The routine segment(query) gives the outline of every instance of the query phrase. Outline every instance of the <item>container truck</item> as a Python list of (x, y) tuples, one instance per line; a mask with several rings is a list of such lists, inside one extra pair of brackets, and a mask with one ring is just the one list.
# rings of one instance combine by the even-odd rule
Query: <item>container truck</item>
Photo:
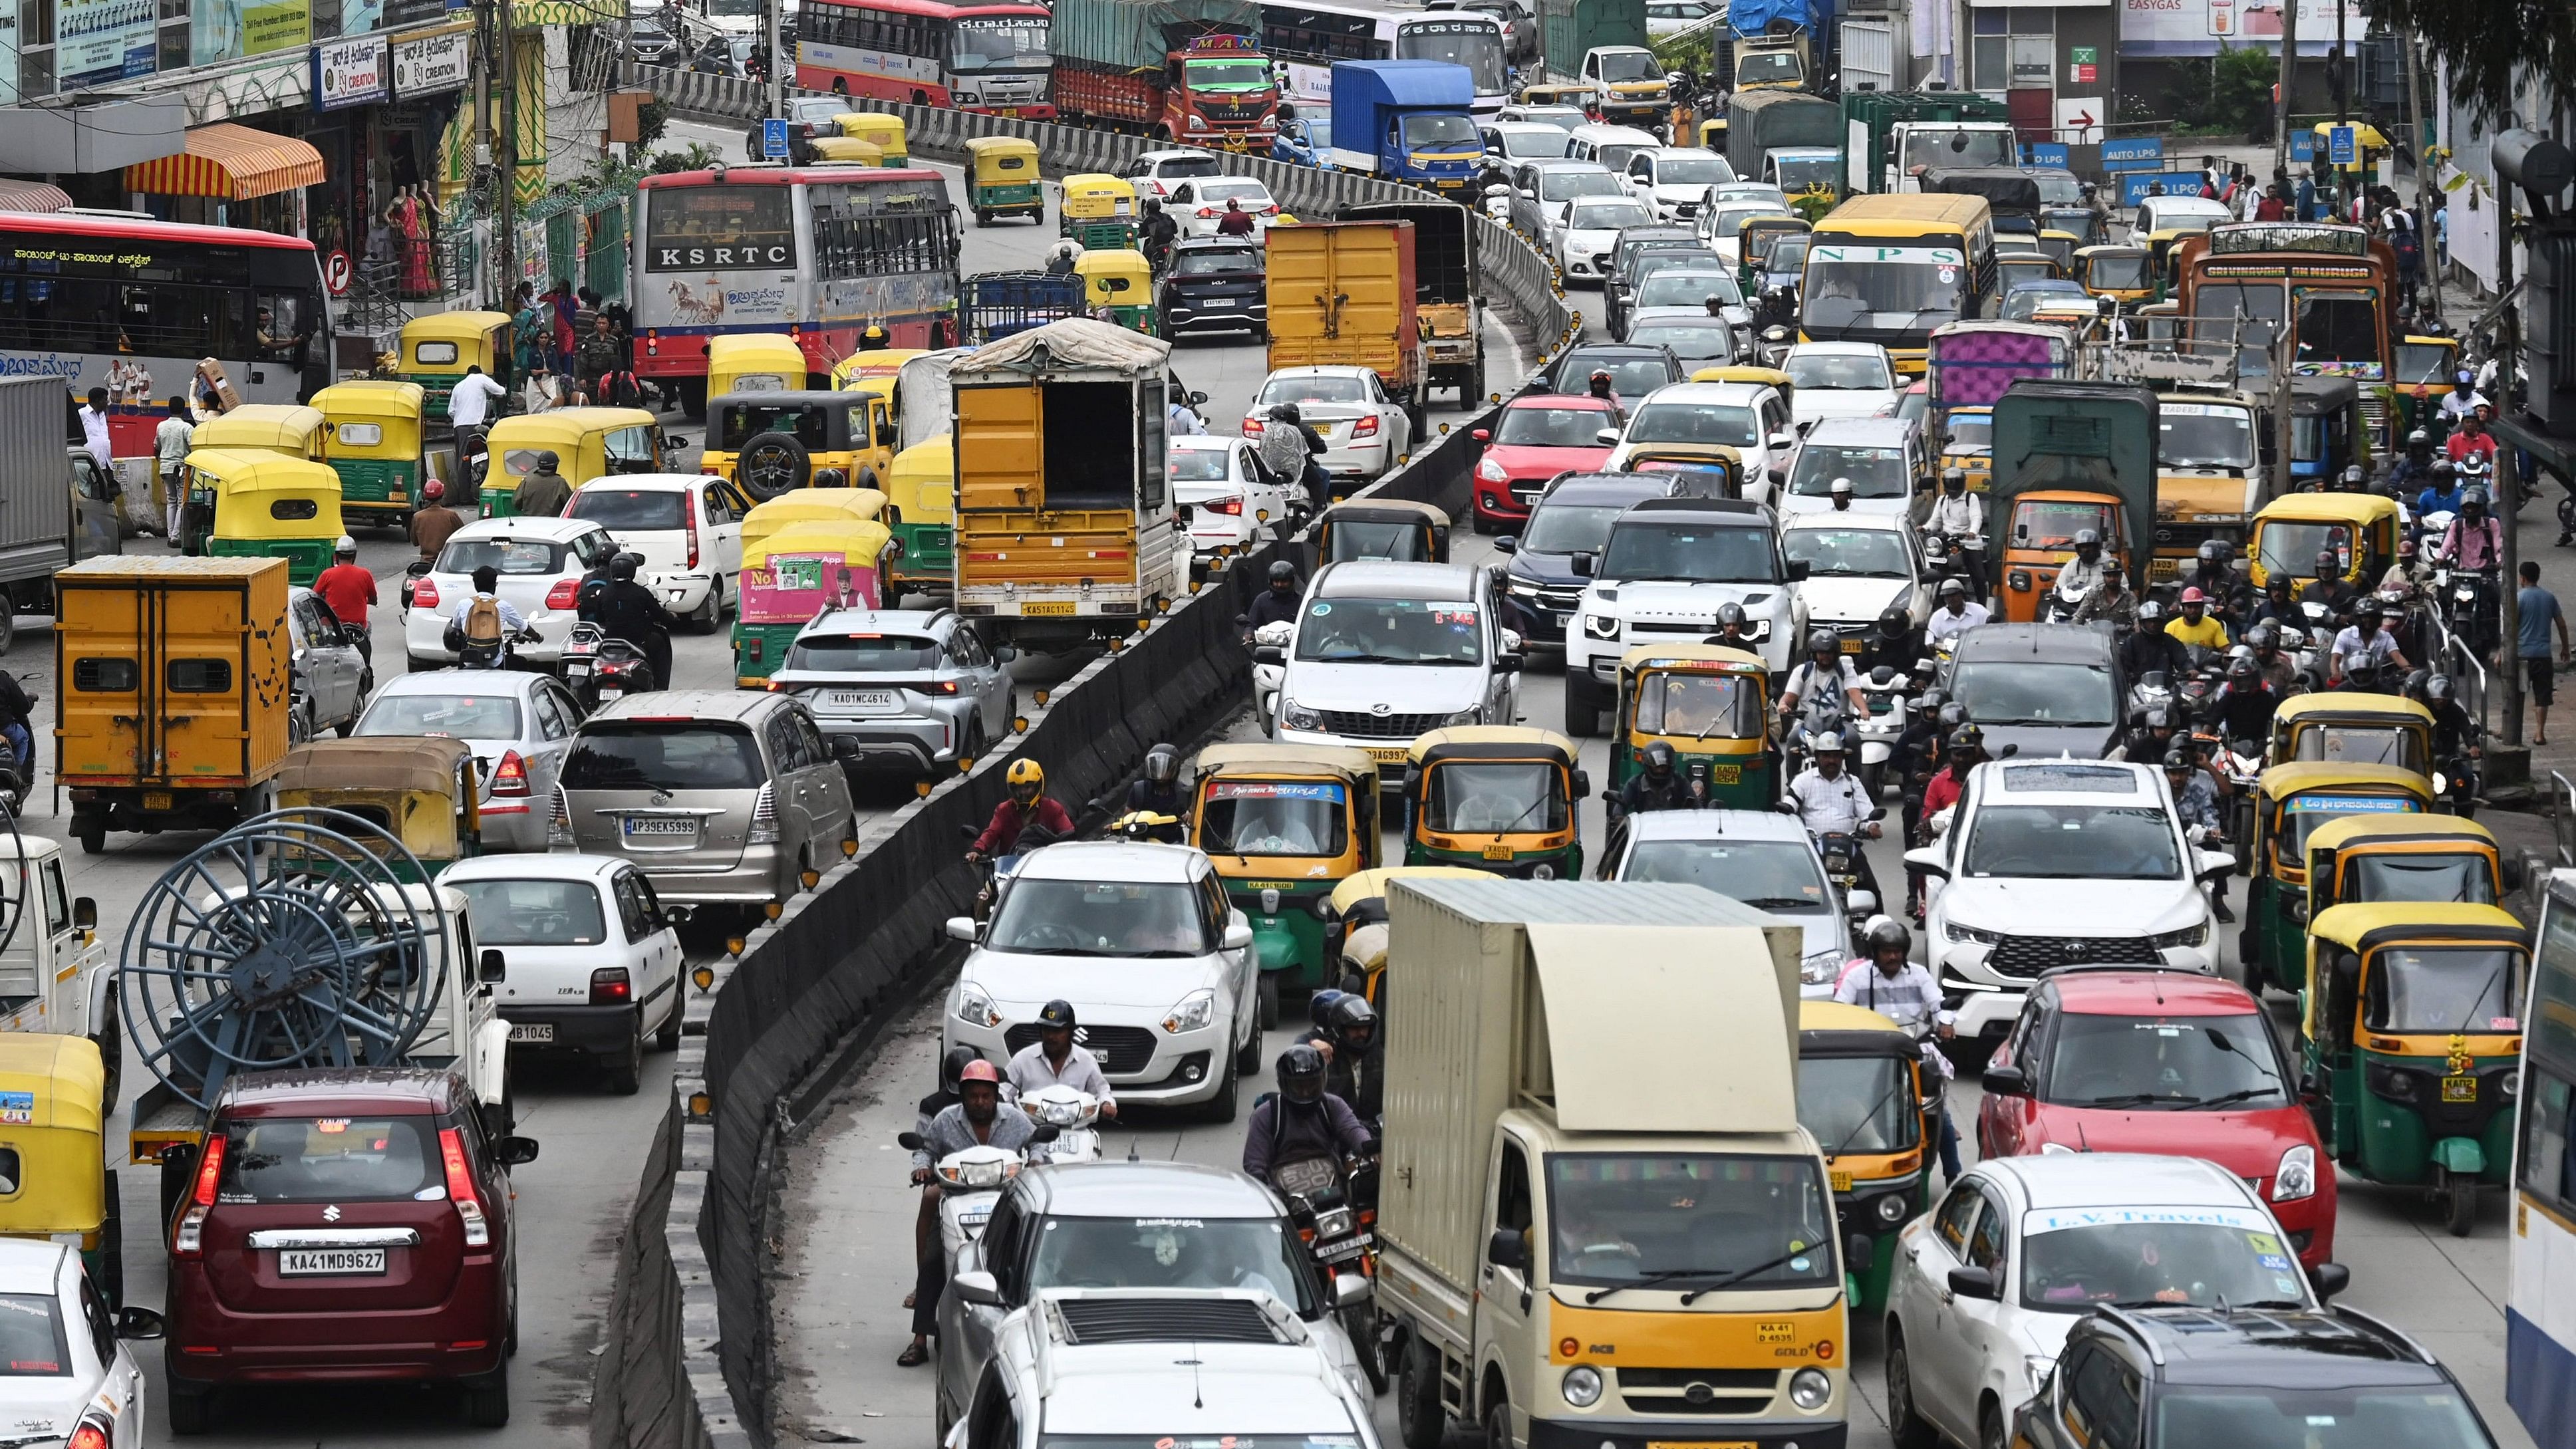
[(1482, 1427), (1488, 1444), (1546, 1449), (1639, 1449), (1674, 1444), (1843, 1449), (1850, 1340), (1829, 1167), (1795, 1115), (1800, 929), (1698, 888), (1666, 884), (1497, 880), (1390, 881), (1388, 1007), (1378, 1301), (1400, 1361), (1397, 1419), (1407, 1449), (1436, 1449), (1451, 1421)]
[(1333, 66), (1330, 155), (1335, 168), (1416, 185), (1454, 199), (1466, 196), (1485, 154), (1471, 108), (1474, 97), (1472, 73), (1464, 66), (1431, 60), (1340, 61)]
[(1416, 438), (1424, 437), (1428, 379), (1428, 349), (1420, 327), (1416, 225), (1411, 220), (1282, 224), (1267, 232), (1266, 288), (1270, 336), (1267, 363), (1272, 372), (1291, 367), (1343, 365), (1367, 367), (1377, 372), (1386, 391), (1404, 406)]
[(2018, 144), (2005, 102), (1971, 92), (1933, 91), (1925, 92), (1848, 92), (1841, 97), (1846, 194), (1921, 191), (1921, 173), (1933, 167), (2011, 167), (2018, 164)]
[(1406, 220), (1415, 227), (1417, 310), (1425, 334), (1428, 371), (1426, 388), (1457, 387), (1461, 407), (1473, 409), (1485, 396), (1482, 327), (1484, 314), (1472, 218), (1465, 208), (1454, 203), (1423, 201), (1345, 206), (1340, 214), (1345, 221)]
[(1275, 135), (1279, 96), (1270, 66), (1259, 50), (1260, 10), (1255, 0), (1059, 0), (1052, 12), (1049, 30), (1058, 113), (1068, 121), (1148, 134), (1164, 141), (1268, 155)]
[(1600, 47), (1645, 47), (1648, 43), (1644, 0), (1540, 0), (1541, 38), (1545, 70), (1552, 79), (1569, 83), (1579, 79), (1587, 54)]
[(1833, 102), (1800, 92), (1781, 90), (1738, 91), (1729, 100), (1726, 148), (1730, 164), (1740, 177), (1779, 186), (1792, 197), (1820, 184), (1830, 193), (1840, 192), (1841, 113)]

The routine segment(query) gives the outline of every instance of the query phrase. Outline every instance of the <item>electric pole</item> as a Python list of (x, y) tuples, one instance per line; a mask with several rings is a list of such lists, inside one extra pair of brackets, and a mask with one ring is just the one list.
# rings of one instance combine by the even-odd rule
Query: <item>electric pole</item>
[(2437, 317), (2441, 314), (2439, 272), (2432, 243), (2429, 194), (2435, 184), (2421, 121), (2420, 78), (2416, 49), (2402, 36), (2396, 36), (2397, 47), (2402, 57), (2409, 146), (2415, 157), (2415, 232), (2424, 278), (2423, 295), (2417, 300), (2418, 310)]
[[(2491, 659), (2502, 687), (2503, 737), (2507, 746), (2521, 746), (2523, 683), (2519, 670), (2518, 552), (2512, 500), (2516, 495), (2515, 448), (2498, 447), (2493, 455), (2496, 488), (2488, 516), (2501, 520), (2498, 588), (2498, 641)], [(2514, 392), (2519, 310), (2514, 300), (2513, 257), (2513, 197), (2519, 177), (2508, 177), (2504, 164), (2494, 164), (2494, 195), (2497, 205), (2497, 289), (2503, 302), (2498, 325), (2496, 392), (2496, 415), (2505, 417)], [(2500, 149), (2491, 143), (2491, 158)]]
[(784, 116), (784, 97), (787, 66), (787, 53), (784, 43), (784, 0), (766, 0), (764, 10), (767, 54), (766, 99), (766, 115), (772, 117)]
[(515, 243), (515, 191), (519, 160), (517, 128), (518, 82), (512, 39), (511, 0), (492, 0), (497, 19), (495, 57), (501, 85), (500, 118), (494, 149), (499, 184), (495, 212), (494, 249), (501, 299), (498, 310), (516, 313), (519, 273)]
[[(2297, 10), (2300, 0), (2281, 0), (2283, 30), (2277, 88), (2275, 175), (2287, 175), (2289, 139), (2294, 98), (2297, 40)], [(2286, 447), (2282, 454), (2282, 467), (2288, 467)]]

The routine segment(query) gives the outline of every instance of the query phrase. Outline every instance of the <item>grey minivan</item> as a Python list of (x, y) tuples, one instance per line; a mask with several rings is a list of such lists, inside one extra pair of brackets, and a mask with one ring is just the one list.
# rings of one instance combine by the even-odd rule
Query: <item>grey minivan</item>
[(553, 840), (586, 852), (631, 860), (645, 871), (662, 902), (683, 908), (712, 905), (757, 906), (791, 897), (804, 870), (822, 871), (843, 857), (843, 842), (855, 839), (854, 809), (846, 777), (810, 713), (793, 698), (766, 692), (679, 690), (632, 695), (608, 705), (579, 726), (555, 791)]

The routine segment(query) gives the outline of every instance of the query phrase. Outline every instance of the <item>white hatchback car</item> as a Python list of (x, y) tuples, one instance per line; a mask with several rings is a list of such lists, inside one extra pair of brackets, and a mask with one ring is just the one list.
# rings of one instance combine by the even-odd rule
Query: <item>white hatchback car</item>
[(1790, 406), (1779, 390), (1766, 384), (1737, 382), (1685, 382), (1659, 388), (1635, 406), (1618, 443), (1600, 471), (1624, 472), (1640, 446), (1655, 443), (1713, 443), (1737, 449), (1741, 460), (1742, 497), (1756, 502), (1773, 503), (1787, 474), (1797, 439), (1790, 429)]
[(1857, 511), (1793, 513), (1783, 520), (1782, 541), (1786, 557), (1808, 568), (1801, 586), (1811, 629), (1828, 629), (1845, 639), (1867, 636), (1883, 613), (1892, 608), (1906, 613), (1913, 628), (1922, 626), (1931, 610), (1932, 596), (1921, 575), (1921, 550), (1912, 523), (1904, 514), (1862, 513)]
[(507, 973), (495, 988), (499, 1016), (509, 1024), (511, 1049), (515, 1052), (574, 1053), (598, 1065), (610, 1092), (629, 1096), (638, 1090), (646, 1038), (661, 1051), (677, 1048), (682, 1033), (683, 954), (677, 935), (643, 871), (628, 861), (595, 854), (484, 856), (458, 862), (439, 878), (465, 895), (476, 946), (502, 952)]
[(0, 1340), (10, 1364), (5, 1401), (16, 1445), (72, 1445), (82, 1449), (141, 1449), (146, 1442), (148, 1386), (124, 1340), (162, 1338), (165, 1324), (161, 1314), (135, 1306), (114, 1310), (86, 1274), (78, 1243), (0, 1238), (0, 1301), (10, 1308)]
[(1177, 185), (1186, 180), (1217, 177), (1222, 174), (1222, 164), (1213, 153), (1197, 149), (1161, 149), (1142, 152), (1119, 174), (1132, 182), (1140, 197), (1169, 198)]
[(537, 642), (513, 647), (516, 658), (550, 664), (559, 659), (576, 617), (578, 587), (586, 572), (606, 561), (618, 547), (605, 528), (585, 519), (515, 517), (471, 522), (448, 539), (429, 574), (418, 580), (404, 623), (405, 648), (412, 670), (437, 669), (457, 659), (444, 643), (444, 631), (473, 593), (472, 575), (477, 568), (491, 566), (498, 576), (496, 591), (541, 636)]
[(1277, 219), (1281, 209), (1262, 181), (1238, 177), (1214, 177), (1180, 182), (1173, 187), (1165, 206), (1172, 211), (1184, 237), (1216, 237), (1229, 200), (1253, 218), (1253, 240), (1264, 240), (1269, 225)]
[(608, 529), (621, 550), (642, 555), (638, 578), (658, 595), (666, 608), (704, 634), (719, 629), (726, 608), (738, 606), (742, 551), (742, 520), (753, 505), (734, 483), (717, 476), (672, 474), (618, 475), (589, 480), (577, 491), (564, 516), (595, 522)]
[(1168, 466), (1175, 502), (1182, 509), (1195, 560), (1202, 566), (1222, 548), (1245, 550), (1265, 536), (1285, 536), (1302, 514), (1307, 499), (1273, 481), (1257, 463), (1254, 444), (1240, 437), (1201, 435), (1169, 438)]
[(1901, 384), (1887, 349), (1873, 342), (1805, 342), (1790, 347), (1779, 366), (1794, 384), (1792, 411), (1794, 420), (1802, 425), (1826, 418), (1871, 417), (1895, 411)]
[[(1698, 885), (1750, 908), (1795, 921), (1803, 930), (1801, 998), (1829, 998), (1843, 968), (1852, 960), (1849, 920), (1877, 911), (1874, 893), (1858, 889), (1843, 898), (1825, 869), (1812, 837), (1796, 818), (1766, 811), (1706, 808), (1655, 811), (1629, 817), (1612, 828), (1604, 877), (1616, 881), (1665, 882)], [(1760, 711), (1759, 693), (1728, 676), (1656, 675), (1657, 692), (1639, 703), (1640, 712), (1657, 710), (1662, 734), (1689, 734), (1723, 720), (1730, 729), (1760, 721), (1742, 717)]]
[(2202, 1158), (2143, 1154), (2047, 1152), (1981, 1161), (1955, 1181), (1933, 1211), (1902, 1228), (1887, 1302), (1884, 1359), (1887, 1414), (1898, 1445), (1949, 1441), (1993, 1449), (2006, 1444), (2013, 1415), (2049, 1374), (2073, 1324), (2100, 1306), (2311, 1309), (2319, 1303), (2282, 1230), (2259, 1196), (2240, 1179)]
[(1269, 408), (1281, 403), (1297, 403), (1304, 422), (1322, 436), (1327, 448), (1319, 463), (1335, 479), (1374, 480), (1392, 469), (1414, 446), (1414, 426), (1404, 407), (1387, 393), (1377, 373), (1366, 366), (1317, 365), (1281, 369), (1268, 375), (1243, 425), (1244, 436), (1257, 437), (1267, 420)]
[(1570, 202), (1563, 223), (1554, 236), (1556, 259), (1568, 285), (1580, 280), (1597, 285), (1606, 281), (1611, 253), (1624, 229), (1656, 225), (1657, 215), (1649, 203), (1631, 196), (1581, 197)]
[(1234, 1120), (1240, 1076), (1261, 1066), (1255, 959), (1249, 918), (1231, 906), (1208, 858), (1194, 847), (1082, 840), (1049, 845), (1025, 855), (1005, 879), (987, 924), (962, 916), (946, 922), (949, 936), (972, 944), (943, 1012), (943, 1049), (963, 1044), (998, 1064), (1039, 1038), (1038, 1014), (1049, 1000), (1067, 999), (1076, 1009), (1083, 1042), (1095, 1055), (1122, 1105), (1197, 1106), (1212, 1121)]
[(2201, 883), (2235, 866), (2232, 855), (2196, 849), (2185, 839), (2162, 769), (2142, 763), (2034, 757), (1977, 765), (1935, 843), (1907, 852), (1905, 861), (1930, 875), (1925, 933), (1927, 962), (1943, 991), (1964, 996), (1956, 1025), (1962, 1043), (2008, 1031), (2031, 984), (2047, 969), (2071, 964), (2161, 965), (2211, 974), (2219, 964), (2213, 911)]

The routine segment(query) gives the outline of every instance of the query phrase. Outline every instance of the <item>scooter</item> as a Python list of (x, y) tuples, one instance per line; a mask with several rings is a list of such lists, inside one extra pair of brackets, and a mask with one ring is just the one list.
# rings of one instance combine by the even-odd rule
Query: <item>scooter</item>
[(596, 623), (576, 623), (566, 643), (562, 664), (564, 681), (588, 711), (632, 693), (651, 692), (657, 685), (643, 650), (623, 638), (608, 638)]
[(1782, 721), (1786, 759), (1783, 766), (1784, 778), (1794, 778), (1813, 758), (1815, 741), (1827, 733), (1844, 733), (1850, 726), (1849, 706), (1839, 687), (1820, 687), (1791, 710), (1784, 712)]
[(1898, 674), (1893, 666), (1880, 664), (1863, 679), (1861, 685), (1868, 713), (1855, 724), (1859, 742), (1860, 775), (1871, 800), (1881, 800), (1886, 767), (1906, 720), (1908, 680)]
[[(1029, 1163), (1021, 1150), (978, 1144), (947, 1155), (934, 1164), (933, 1181), (942, 1191), (939, 1216), (941, 1244), (947, 1271), (954, 1273), (964, 1247), (979, 1239), (1003, 1190)], [(897, 1144), (914, 1151), (922, 1150), (925, 1141), (915, 1132), (898, 1133)], [(1052, 1129), (1041, 1125), (1030, 1141), (1033, 1148), (1052, 1137)]]
[(1100, 1113), (1101, 1101), (1089, 1093), (1059, 1082), (1022, 1095), (1017, 1105), (1042, 1127), (1053, 1129), (1055, 1136), (1043, 1155), (1048, 1164), (1095, 1162), (1102, 1157), (1101, 1135), (1093, 1126)]
[[(1284, 682), (1285, 665), (1256, 662), (1252, 667), (1258, 717), (1266, 721), (1275, 717), (1278, 696)], [(1288, 621), (1275, 621), (1252, 631), (1254, 649), (1271, 648), (1284, 652), (1291, 641), (1295, 625)]]

